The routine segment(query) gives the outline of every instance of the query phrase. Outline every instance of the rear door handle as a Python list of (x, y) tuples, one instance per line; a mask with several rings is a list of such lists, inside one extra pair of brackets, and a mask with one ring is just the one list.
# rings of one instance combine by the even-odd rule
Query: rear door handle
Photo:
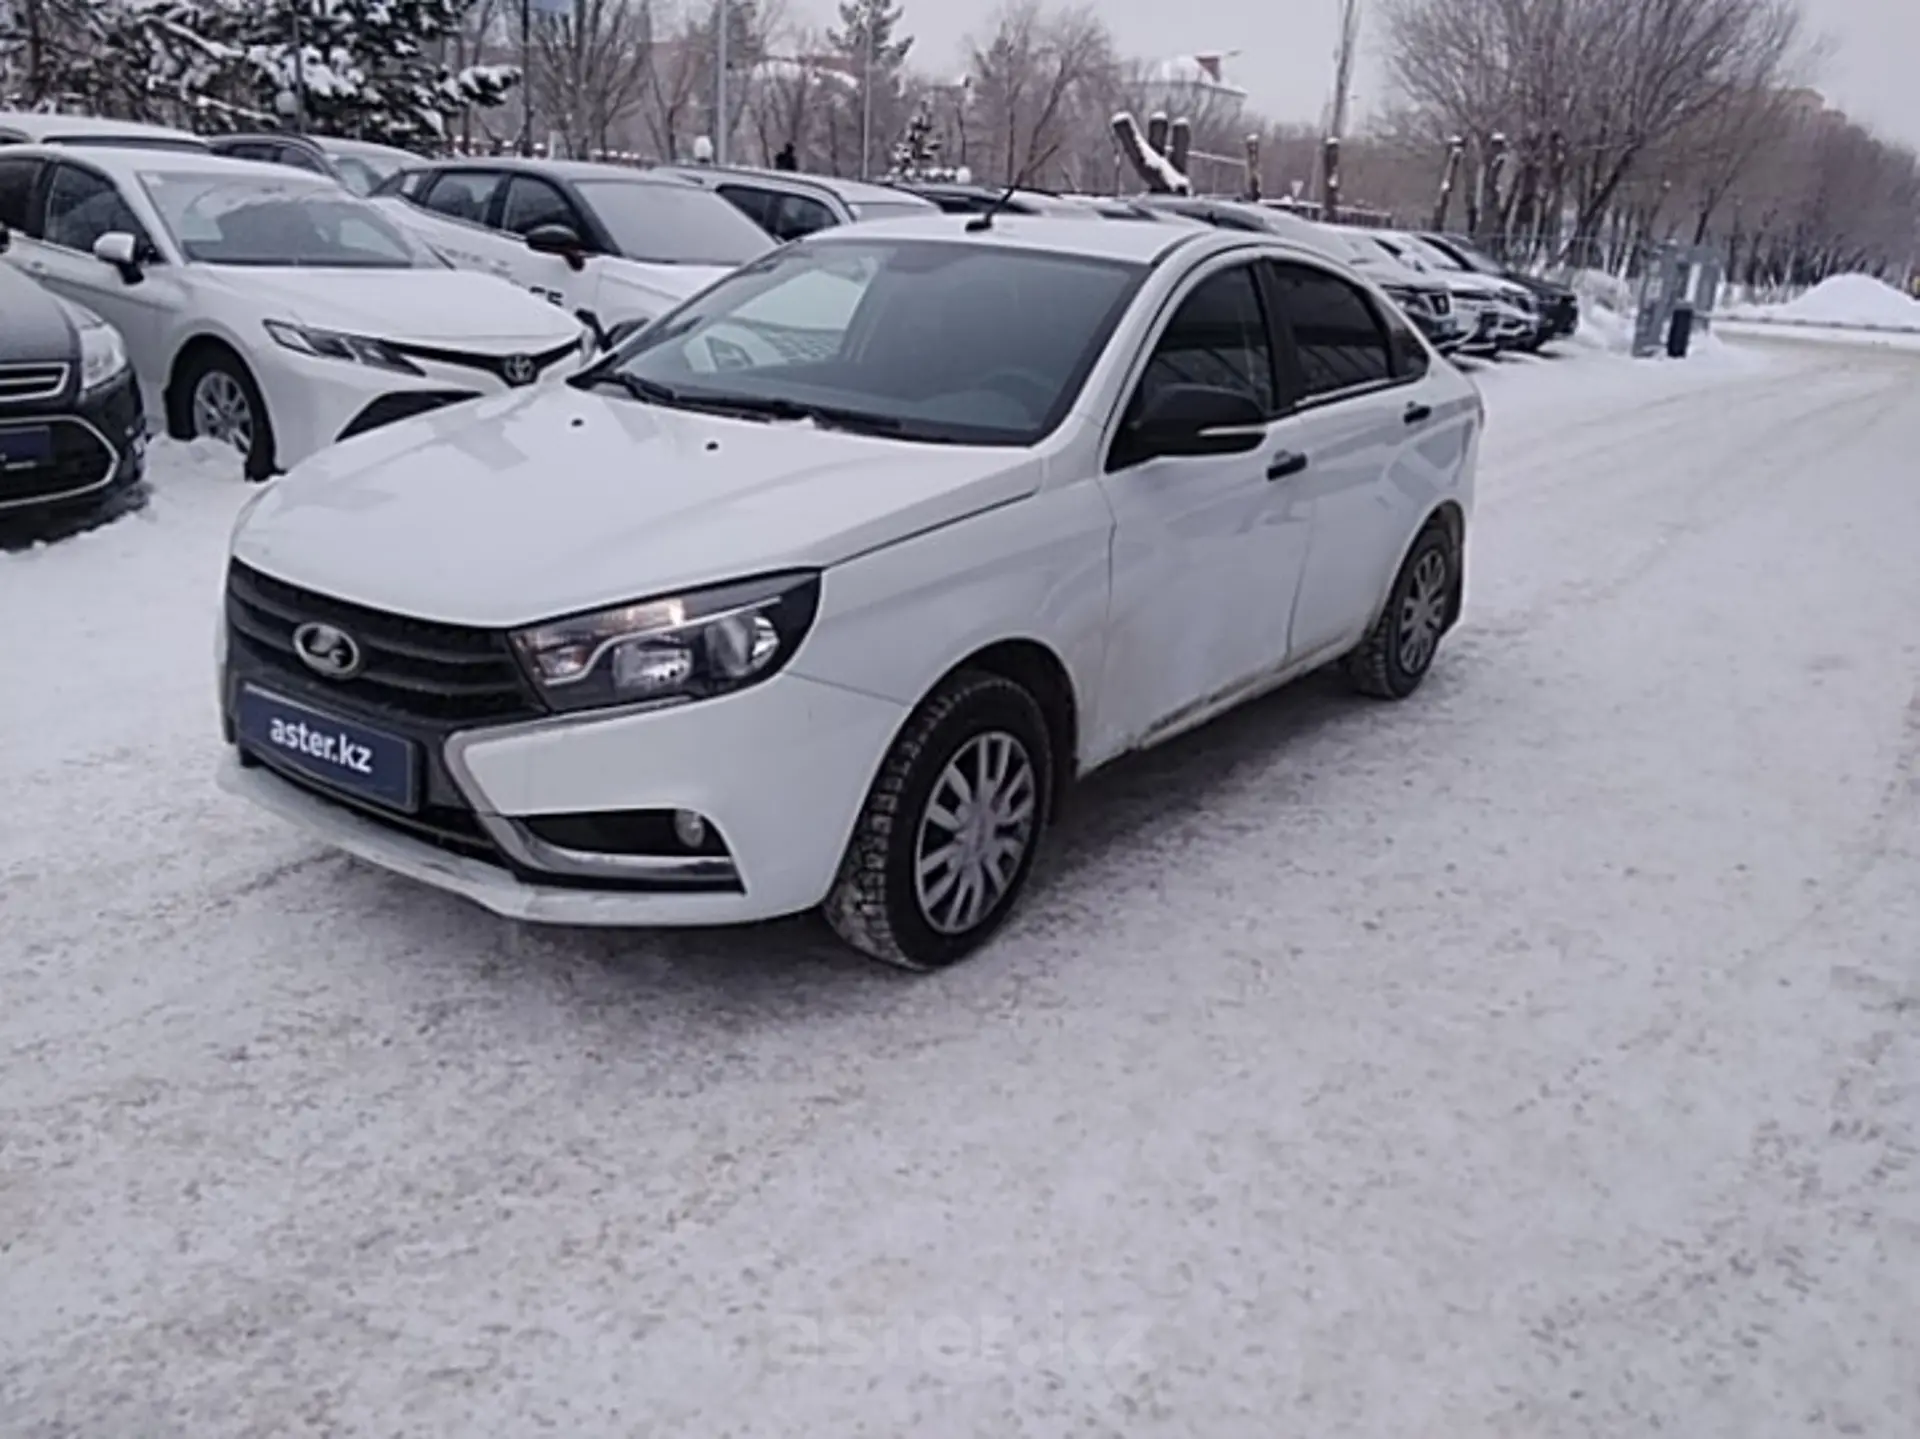
[(1269, 481), (1275, 481), (1299, 473), (1307, 468), (1309, 460), (1305, 454), (1294, 452), (1283, 452), (1273, 457), (1268, 466), (1266, 476)]
[(1407, 405), (1403, 415), (1404, 424), (1411, 425), (1423, 423), (1432, 416), (1431, 406), (1418, 402)]

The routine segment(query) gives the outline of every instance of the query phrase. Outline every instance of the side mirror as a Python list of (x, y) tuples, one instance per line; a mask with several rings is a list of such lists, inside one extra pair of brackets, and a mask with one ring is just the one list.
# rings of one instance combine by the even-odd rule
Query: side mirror
[(525, 244), (534, 252), (558, 257), (564, 260), (572, 270), (579, 271), (584, 267), (587, 248), (578, 234), (568, 226), (557, 224), (536, 226), (524, 236)]
[(1268, 418), (1253, 397), (1240, 390), (1197, 384), (1174, 384), (1159, 389), (1123, 434), (1130, 463), (1156, 457), (1194, 457), (1242, 454), (1257, 448), (1265, 439)]
[(100, 236), (95, 242), (92, 251), (95, 258), (116, 268), (126, 283), (135, 284), (143, 277), (140, 248), (134, 236), (126, 232), (114, 231)]

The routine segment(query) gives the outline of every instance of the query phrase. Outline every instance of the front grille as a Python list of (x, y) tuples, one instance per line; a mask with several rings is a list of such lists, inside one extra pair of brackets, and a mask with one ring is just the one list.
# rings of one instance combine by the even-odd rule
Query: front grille
[(0, 364), (0, 404), (46, 399), (60, 395), (66, 387), (69, 368), (65, 363)]
[(52, 454), (45, 463), (0, 468), (0, 508), (60, 499), (97, 488), (109, 482), (118, 459), (115, 453), (92, 428), (75, 419), (63, 417), (48, 420), (0, 422), (0, 429), (49, 429)]
[[(568, 342), (545, 351), (518, 356), (480, 354), (391, 341), (389, 348), (409, 359), (459, 368), (478, 370), (491, 375), (501, 383), (510, 387), (529, 384), (554, 365), (579, 352), (579, 342)], [(517, 358), (528, 360), (532, 371), (523, 379), (517, 380), (509, 374), (510, 361)]]
[(402, 391), (382, 395), (363, 408), (339, 433), (337, 440), (345, 440), (368, 431), (478, 396), (477, 391), (448, 390), (444, 391)]
[(311, 686), (317, 679), (295, 652), (292, 635), (303, 623), (323, 621), (347, 632), (360, 647), (364, 668), (348, 680), (322, 682), (323, 692), (378, 714), (450, 724), (512, 721), (544, 714), (513, 656), (504, 632), (403, 617), (321, 595), (281, 582), (235, 561), (229, 571), (226, 609), (230, 640), (259, 666)]

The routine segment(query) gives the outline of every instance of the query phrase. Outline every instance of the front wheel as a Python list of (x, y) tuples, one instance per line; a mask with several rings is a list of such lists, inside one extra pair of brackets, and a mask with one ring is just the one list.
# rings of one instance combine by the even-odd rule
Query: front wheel
[(915, 971), (943, 968), (973, 952), (1004, 921), (1026, 883), (1048, 818), (1053, 779), (1052, 754), (1042, 708), (1025, 688), (999, 675), (968, 671), (947, 682), (922, 705), (893, 744), (862, 810), (823, 913), (841, 939), (876, 960)]
[(275, 469), (275, 442), (263, 395), (245, 363), (229, 350), (209, 347), (190, 358), (177, 379), (174, 403), (177, 419), (176, 432), (181, 438), (214, 440), (232, 448), (242, 456), (246, 479), (256, 482), (267, 480)]
[(1435, 522), (1420, 534), (1397, 574), (1383, 610), (1361, 644), (1345, 658), (1344, 668), (1351, 683), (1364, 694), (1398, 701), (1411, 695), (1431, 668), (1439, 641), (1456, 613), (1461, 576), (1459, 551), (1445, 527)]

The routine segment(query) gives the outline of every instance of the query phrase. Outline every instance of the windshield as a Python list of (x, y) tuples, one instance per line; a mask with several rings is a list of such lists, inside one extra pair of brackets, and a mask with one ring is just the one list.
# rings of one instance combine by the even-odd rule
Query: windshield
[(141, 181), (184, 257), (191, 262), (236, 266), (377, 269), (442, 268), (440, 262), (372, 207), (329, 183), (316, 183), (294, 173), (286, 177), (217, 175), (205, 173), (142, 174)]
[(587, 179), (576, 182), (576, 188), (607, 230), (623, 256), (652, 263), (734, 266), (764, 254), (777, 243), (723, 197), (691, 186), (645, 181)]
[(1395, 242), (1406, 247), (1409, 253), (1437, 269), (1461, 273), (1469, 273), (1471, 268), (1458, 257), (1424, 240), (1414, 237), (1395, 236)]
[(355, 195), (368, 196), (380, 183), (415, 161), (415, 157), (399, 151), (389, 151), (372, 147), (334, 148), (328, 155), (343, 185)]
[(1020, 446), (1036, 442), (1060, 423), (1147, 272), (1144, 266), (1064, 254), (958, 242), (864, 240), (845, 238), (803, 243), (776, 252), (729, 277), (630, 341), (598, 375), (657, 402), (803, 419), (928, 442)]
[(1505, 275), (1505, 269), (1483, 253), (1449, 239), (1443, 242), (1436, 239), (1425, 242), (1432, 248), (1438, 249), (1458, 260), (1464, 267), (1484, 276), (1501, 277)]

